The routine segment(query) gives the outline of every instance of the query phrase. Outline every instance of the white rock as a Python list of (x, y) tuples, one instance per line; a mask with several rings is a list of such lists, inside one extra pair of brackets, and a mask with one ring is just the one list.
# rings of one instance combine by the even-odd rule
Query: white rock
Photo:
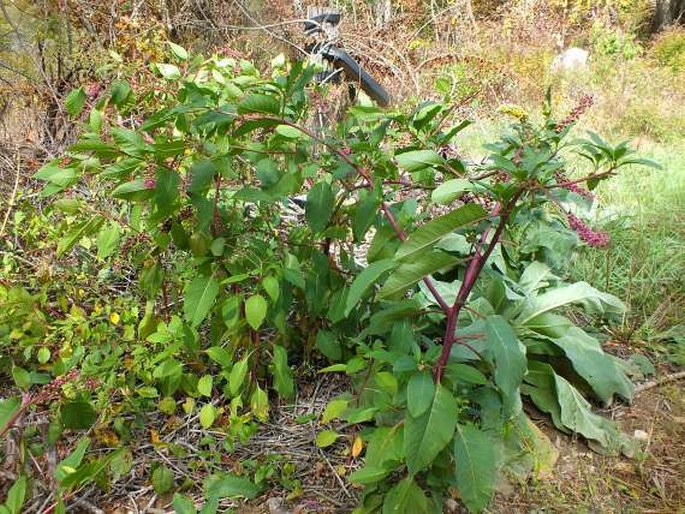
[(642, 441), (646, 441), (649, 439), (649, 435), (647, 432), (638, 429), (634, 431), (633, 437), (638, 440)]
[(571, 47), (556, 56), (552, 62), (551, 67), (551, 71), (574, 71), (584, 69), (586, 68), (589, 56), (589, 52), (584, 49), (576, 47)]

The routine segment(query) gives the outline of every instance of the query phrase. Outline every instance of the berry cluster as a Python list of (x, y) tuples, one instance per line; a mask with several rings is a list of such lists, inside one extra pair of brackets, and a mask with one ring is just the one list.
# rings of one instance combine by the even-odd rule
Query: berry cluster
[(586, 189), (581, 187), (576, 183), (570, 183), (568, 178), (563, 171), (558, 171), (555, 175), (558, 184), (565, 189), (569, 191), (577, 194), (591, 201), (594, 200), (594, 196), (591, 192)]
[(56, 399), (60, 397), (62, 387), (68, 383), (75, 381), (78, 377), (80, 372), (76, 369), (71, 369), (67, 374), (57, 377), (51, 382), (42, 387), (42, 389), (32, 398), (32, 403), (37, 404), (41, 404), (47, 401)]
[(575, 122), (592, 106), (594, 102), (594, 97), (589, 94), (582, 97), (579, 102), (577, 106), (573, 109), (569, 115), (560, 122), (556, 124), (555, 129), (556, 132), (559, 133)]
[(606, 246), (609, 242), (609, 237), (607, 233), (594, 231), (586, 224), (576, 216), (570, 213), (566, 213), (570, 228), (574, 230), (584, 242), (593, 247), (601, 247)]

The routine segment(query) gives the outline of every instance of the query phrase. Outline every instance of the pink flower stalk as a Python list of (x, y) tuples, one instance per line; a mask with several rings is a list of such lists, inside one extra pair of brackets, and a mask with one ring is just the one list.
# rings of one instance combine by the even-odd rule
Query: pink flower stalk
[(593, 247), (605, 247), (609, 242), (609, 235), (604, 232), (598, 232), (594, 231), (586, 224), (576, 216), (570, 213), (566, 213), (570, 228), (574, 230), (584, 242)]
[(579, 102), (577, 106), (573, 109), (569, 115), (555, 126), (555, 131), (558, 133), (562, 131), (570, 125), (578, 120), (594, 103), (594, 97), (589, 94), (582, 97)]
[(568, 183), (569, 181), (568, 177), (562, 171), (556, 173), (555, 177), (560, 186), (569, 191), (577, 194), (591, 201), (594, 199), (594, 195), (586, 189), (581, 187), (576, 183)]

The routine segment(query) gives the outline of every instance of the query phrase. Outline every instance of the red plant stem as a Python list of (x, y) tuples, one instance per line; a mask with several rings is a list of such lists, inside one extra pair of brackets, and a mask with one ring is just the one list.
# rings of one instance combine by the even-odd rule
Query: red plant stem
[[(484, 252), (480, 254), (480, 244), (466, 270), (464, 279), (453, 304), (449, 309), (446, 329), (443, 341), (443, 347), (441, 355), (434, 369), (434, 381), (438, 384), (441, 380), (453, 346), (456, 341), (456, 332), (458, 324), (458, 317), (468, 298), (484, 266), (500, 239), (511, 213), (523, 191), (522, 189), (516, 192), (501, 211), (500, 220), (489, 244)], [(487, 229), (480, 238), (483, 245), (489, 231)], [(495, 216), (500, 209), (499, 203), (492, 212)]]

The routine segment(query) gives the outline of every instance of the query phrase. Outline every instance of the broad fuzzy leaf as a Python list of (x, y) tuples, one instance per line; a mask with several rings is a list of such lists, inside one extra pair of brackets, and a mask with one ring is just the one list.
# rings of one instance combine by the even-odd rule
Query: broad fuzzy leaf
[(471, 512), (481, 512), (488, 504), (494, 492), (497, 475), (497, 461), (495, 447), (492, 440), (483, 431), (472, 425), (466, 425), (458, 424), (454, 441), (454, 454), (456, 469), (456, 481), (461, 499)]
[(570, 304), (581, 304), (587, 311), (592, 312), (620, 314), (625, 310), (624, 304), (617, 298), (612, 295), (600, 292), (585, 282), (579, 282), (566, 286), (556, 288), (527, 300), (521, 313), (517, 319), (517, 323), (523, 324), (544, 313)]
[(454, 432), (459, 411), (457, 402), (450, 392), (443, 386), (438, 383), (429, 409), (419, 417), (407, 416), (405, 424), (404, 441), (404, 451), (409, 472), (413, 475), (429, 467), (437, 456), (447, 445), (451, 439)]
[(401, 244), (395, 256), (396, 259), (405, 260), (416, 259), (424, 251), (430, 248), (442, 238), (459, 228), (484, 218), (486, 214), (484, 210), (480, 205), (474, 204), (467, 204), (451, 212), (430, 221), (410, 234), (407, 240)]
[(185, 290), (184, 301), (184, 318), (194, 327), (199, 326), (208, 314), (213, 306), (220, 289), (219, 282), (213, 277), (199, 276), (189, 283)]
[(610, 402), (614, 394), (618, 394), (628, 400), (632, 400), (633, 385), (613, 357), (603, 351), (598, 341), (577, 327), (571, 327), (564, 337), (549, 339), (552, 343), (562, 349), (567, 357), (571, 362), (575, 371), (587, 381), (599, 399), (606, 403)]

